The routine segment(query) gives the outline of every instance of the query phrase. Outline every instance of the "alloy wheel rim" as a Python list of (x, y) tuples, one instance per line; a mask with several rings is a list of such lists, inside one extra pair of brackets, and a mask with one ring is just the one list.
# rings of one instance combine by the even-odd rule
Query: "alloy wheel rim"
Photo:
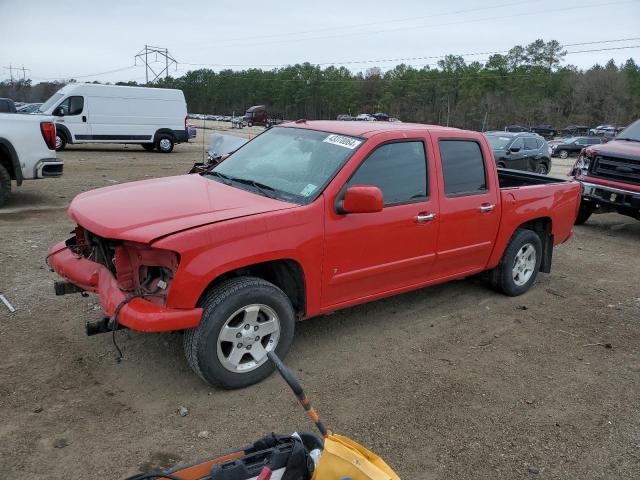
[(161, 139), (159, 145), (160, 143), (160, 148), (163, 150), (167, 150), (170, 148), (171, 144), (170, 140), (166, 139)]
[(241, 308), (236, 311), (226, 320), (219, 333), (217, 343), (217, 355), (218, 359), (225, 369), (234, 373), (246, 373), (258, 368), (268, 360), (267, 353), (273, 350), (277, 347), (280, 335), (280, 321), (275, 311), (267, 305), (261, 304), (253, 304)]
[(56, 149), (59, 149), (62, 145), (62, 140), (60, 136), (56, 135), (55, 140), (55, 145)]
[(514, 283), (518, 286), (524, 286), (531, 278), (535, 269), (536, 261), (536, 251), (534, 247), (530, 242), (521, 247), (516, 256), (512, 271), (512, 276)]

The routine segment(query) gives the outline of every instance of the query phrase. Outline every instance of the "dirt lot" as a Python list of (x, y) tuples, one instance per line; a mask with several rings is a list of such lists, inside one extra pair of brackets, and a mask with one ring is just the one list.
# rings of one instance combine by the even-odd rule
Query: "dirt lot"
[[(576, 228), (573, 240), (556, 250), (553, 273), (540, 276), (533, 290), (519, 299), (495, 294), (476, 278), (455, 282), (353, 308), (299, 324), (288, 364), (299, 374), (329, 428), (355, 438), (382, 455), (405, 479), (551, 478), (560, 479), (637, 479), (640, 468), (640, 255), (640, 222), (612, 214), (593, 217), (585, 226)], [(79, 192), (120, 182), (184, 173), (201, 154), (200, 144), (178, 145), (172, 155), (149, 153), (137, 146), (73, 147), (60, 154), (66, 163), (63, 179), (29, 182), (16, 191), (0, 216), (0, 288), (18, 310), (12, 315), (0, 303), (0, 476), (5, 479), (47, 479), (122, 478), (139, 470), (185, 462), (248, 442), (267, 432), (312, 428), (277, 375), (252, 388), (230, 392), (211, 389), (192, 374), (182, 355), (181, 335), (119, 332), (125, 360), (118, 364), (110, 335), (84, 336), (84, 320), (95, 313), (96, 299), (78, 296), (55, 297), (51, 288), (55, 277), (43, 264), (47, 248), (74, 228), (65, 215), (64, 206)], [(557, 161), (553, 173), (564, 176), (570, 162)], [(176, 414), (180, 405), (190, 409), (186, 418)]]

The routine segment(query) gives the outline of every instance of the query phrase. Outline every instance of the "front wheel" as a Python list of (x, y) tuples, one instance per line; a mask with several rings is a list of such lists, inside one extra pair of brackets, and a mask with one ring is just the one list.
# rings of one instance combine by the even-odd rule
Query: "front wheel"
[(284, 358), (292, 343), (295, 325), (295, 316), (290, 300), (282, 290), (267, 281), (253, 277), (239, 277), (224, 282), (207, 293), (201, 302), (203, 313), (199, 327), (187, 330), (184, 339), (184, 348), (186, 357), (193, 371), (209, 384), (227, 389), (243, 388), (259, 382), (271, 374), (274, 369), (272, 363), (268, 361), (267, 352), (274, 351), (280, 358)]
[(558, 154), (561, 159), (565, 159), (568, 158), (569, 154), (570, 153), (566, 150), (560, 150), (558, 153)]
[(585, 223), (589, 219), (593, 212), (592, 206), (583, 202), (581, 202), (578, 213), (576, 219), (574, 223), (576, 225), (581, 225)]
[(58, 131), (56, 132), (55, 143), (55, 150), (57, 151), (61, 151), (65, 149), (67, 142), (66, 135)]
[(524, 229), (518, 229), (513, 236), (503, 255), (501, 262), (491, 273), (492, 284), (500, 291), (509, 296), (518, 296), (528, 291), (535, 281), (542, 258), (542, 243), (539, 235), (535, 231)]

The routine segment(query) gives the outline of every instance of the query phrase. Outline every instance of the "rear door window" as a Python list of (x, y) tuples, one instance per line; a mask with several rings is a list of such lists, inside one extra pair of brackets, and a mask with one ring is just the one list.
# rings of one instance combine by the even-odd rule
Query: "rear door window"
[(427, 184), (427, 170), (425, 150), (423, 142), (419, 141), (408, 141), (385, 144), (379, 147), (367, 157), (349, 181), (347, 185), (375, 185), (382, 191), (385, 206), (418, 201), (426, 199), (428, 195)]
[(444, 181), (445, 193), (447, 196), (470, 195), (484, 193), (487, 191), (487, 184), (484, 160), (480, 146), (477, 142), (470, 140), (440, 140), (439, 143)]

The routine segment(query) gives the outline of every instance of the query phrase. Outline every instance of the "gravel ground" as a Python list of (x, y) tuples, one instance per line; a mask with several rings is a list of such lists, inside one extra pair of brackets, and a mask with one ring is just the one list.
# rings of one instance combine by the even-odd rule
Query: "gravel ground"
[[(299, 375), (328, 427), (357, 440), (383, 456), (404, 479), (544, 478), (549, 479), (637, 479), (640, 471), (640, 412), (637, 403), (640, 392), (640, 256), (640, 222), (613, 214), (595, 216), (584, 226), (576, 227), (573, 239), (556, 250), (552, 274), (541, 274), (535, 287), (523, 297), (511, 298), (494, 293), (478, 278), (458, 281), (359, 306), (298, 324), (295, 343), (286, 363)], [(109, 335), (84, 336), (84, 320), (97, 313), (96, 298), (76, 295), (55, 298), (51, 287), (56, 277), (43, 264), (48, 246), (66, 237), (73, 226), (65, 214), (65, 206), (79, 192), (111, 184), (186, 172), (202, 155), (202, 144), (178, 145), (172, 155), (149, 153), (137, 146), (73, 146), (58, 155), (66, 161), (64, 178), (24, 183), (0, 213), (0, 289), (18, 310), (11, 315), (0, 303), (0, 467), (3, 479), (48, 479), (121, 478), (136, 471), (186, 462), (252, 441), (267, 432), (313, 429), (280, 378), (274, 375), (259, 385), (240, 391), (221, 391), (208, 387), (191, 372), (183, 356), (180, 335), (121, 332), (118, 338), (126, 358), (119, 364)], [(564, 175), (572, 161), (555, 160), (553, 174)], [(260, 128), (233, 131), (238, 135), (256, 134)], [(186, 417), (177, 414), (182, 405), (190, 411)], [(223, 128), (209, 121), (206, 126)]]

